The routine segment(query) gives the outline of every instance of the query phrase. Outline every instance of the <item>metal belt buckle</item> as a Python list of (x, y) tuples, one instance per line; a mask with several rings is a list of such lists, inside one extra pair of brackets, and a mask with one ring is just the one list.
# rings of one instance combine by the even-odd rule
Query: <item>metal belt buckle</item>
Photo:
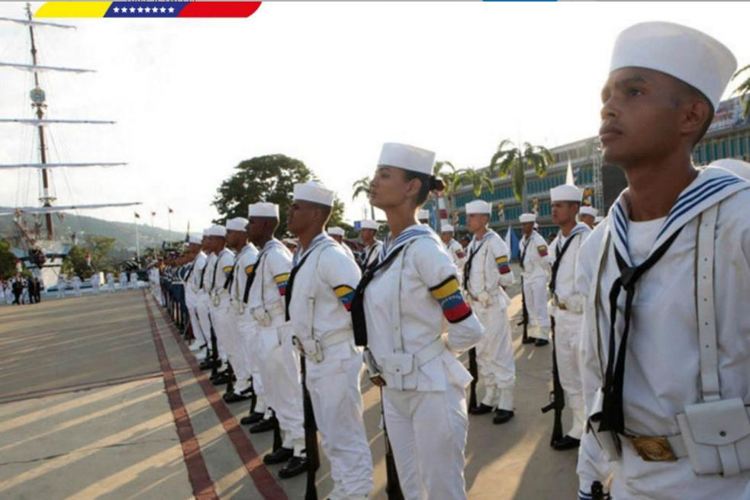
[(651, 462), (676, 461), (678, 460), (667, 438), (662, 436), (630, 436), (628, 437), (638, 454), (644, 461)]
[(238, 306), (237, 308), (238, 312), (240, 315), (244, 314), (245, 310), (246, 310), (246, 306), (244, 302), (240, 301)]
[(217, 307), (220, 305), (221, 301), (221, 300), (218, 294), (217, 293), (213, 293), (212, 296), (212, 301), (213, 305)]

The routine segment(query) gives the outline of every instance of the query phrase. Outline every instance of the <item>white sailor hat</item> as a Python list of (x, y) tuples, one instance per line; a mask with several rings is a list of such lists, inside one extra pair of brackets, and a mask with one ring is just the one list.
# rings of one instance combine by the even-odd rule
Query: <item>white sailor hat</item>
[(250, 204), (248, 207), (248, 217), (263, 217), (279, 219), (279, 208), (277, 204), (266, 202), (257, 202), (259, 203)]
[(202, 238), (196, 235), (190, 235), (188, 241), (189, 244), (195, 244), (200, 245), (202, 242)]
[(333, 205), (334, 197), (334, 192), (328, 189), (320, 183), (313, 181), (309, 181), (302, 184), (295, 184), (293, 196), (295, 200), (307, 201), (331, 207)]
[(205, 237), (209, 236), (210, 226), (209, 228), (205, 228), (202, 233), (202, 236)]
[(481, 200), (474, 200), (467, 203), (465, 207), (467, 215), (474, 214), (485, 214), (489, 215), (492, 211), (492, 206), (488, 202)]
[(552, 203), (564, 201), (576, 202), (580, 203), (582, 199), (582, 191), (574, 185), (564, 184), (555, 187), (550, 190), (550, 199)]
[(626, 67), (638, 67), (656, 70), (674, 77), (690, 85), (698, 90), (717, 108), (723, 93), (737, 66), (736, 58), (728, 48), (715, 39), (697, 30), (677, 24), (664, 22), (646, 22), (633, 25), (621, 32), (615, 43), (609, 72)]
[(445, 224), (441, 225), (441, 233), (452, 233), (454, 232), (454, 228), (452, 225), (448, 224)]
[(418, 220), (429, 220), (430, 216), (429, 210), (425, 209), (420, 209), (418, 212)]
[(226, 229), (224, 226), (218, 225), (213, 225), (208, 229), (207, 236), (220, 237), (224, 238), (225, 236), (226, 238)]
[(532, 213), (524, 213), (519, 217), (519, 221), (523, 224), (524, 223), (532, 223), (536, 222), (536, 214)]
[(326, 230), (329, 235), (336, 236), (344, 237), (345, 236), (345, 232), (342, 228), (338, 227), (330, 227)]
[(378, 161), (378, 166), (384, 166), (395, 167), (410, 171), (428, 175), (432, 175), (435, 161), (435, 152), (404, 144), (396, 143), (385, 143), (382, 147), (380, 157)]
[(597, 217), (598, 211), (596, 208), (589, 206), (582, 206), (579, 211), (579, 215), (588, 215), (593, 217)]
[(379, 225), (376, 221), (370, 220), (362, 220), (359, 224), (360, 230), (365, 229), (377, 230), (379, 229)]
[(240, 231), (244, 232), (249, 221), (242, 217), (237, 217), (227, 221), (226, 228), (229, 231)]
[(735, 159), (727, 158), (723, 159), (717, 160), (708, 165), (711, 167), (718, 167), (727, 170), (744, 179), (750, 180), (750, 163)]

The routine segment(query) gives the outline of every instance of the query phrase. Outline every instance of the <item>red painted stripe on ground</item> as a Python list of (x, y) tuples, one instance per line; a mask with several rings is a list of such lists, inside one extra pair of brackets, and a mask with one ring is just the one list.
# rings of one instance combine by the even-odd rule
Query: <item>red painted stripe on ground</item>
[(199, 500), (210, 500), (219, 499), (210, 476), (197, 439), (195, 435), (189, 415), (184, 405), (174, 373), (169, 362), (159, 329), (157, 325), (144, 291), (145, 305), (157, 354), (163, 375), (165, 388), (168, 400), (173, 416), (189, 478), (195, 498)]
[(258, 491), (265, 498), (275, 500), (282, 500), (288, 498), (286, 493), (265, 465), (242, 428), (204, 372), (201, 371), (195, 358), (182, 340), (178, 331), (164, 309), (160, 308), (164, 320), (167, 324), (181, 350), (185, 359), (191, 368), (205, 395), (222, 424)]

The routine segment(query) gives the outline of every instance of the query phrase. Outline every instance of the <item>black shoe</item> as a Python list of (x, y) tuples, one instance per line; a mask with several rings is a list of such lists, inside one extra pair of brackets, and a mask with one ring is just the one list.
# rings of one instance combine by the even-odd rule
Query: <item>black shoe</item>
[(522, 340), (522, 344), (531, 344), (535, 343), (535, 339), (530, 337), (526, 337), (526, 338)]
[(282, 464), (292, 458), (294, 454), (294, 450), (290, 448), (279, 448), (279, 449), (263, 457), (263, 463), (267, 465)]
[(545, 346), (549, 344), (549, 341), (544, 339), (536, 339), (534, 346), (539, 347)]
[(486, 405), (482, 403), (478, 406), (469, 408), (468, 413), (474, 415), (481, 415), (486, 414), (492, 412), (493, 408), (493, 407)]
[(580, 440), (567, 435), (552, 443), (552, 446), (555, 450), (560, 451), (575, 449), (580, 446)]
[(240, 425), (252, 425), (261, 422), (263, 419), (264, 413), (255, 412), (244, 417), (240, 421)]
[(230, 379), (230, 378), (229, 374), (225, 372), (220, 372), (222, 373), (217, 374), (217, 376), (211, 379), (212, 384), (215, 385), (221, 385), (229, 383)]
[(506, 423), (514, 417), (514, 412), (512, 411), (497, 409), (493, 418), (493, 423), (498, 425)]
[(293, 456), (287, 463), (279, 472), (279, 478), (285, 479), (291, 478), (306, 472), (308, 467), (308, 461), (306, 457), (301, 457)]
[(244, 394), (238, 394), (232, 391), (224, 394), (222, 399), (227, 403), (233, 403), (247, 400), (251, 398), (251, 395), (247, 394), (243, 395)]
[(263, 419), (251, 427), (250, 426), (249, 433), (254, 434), (261, 433), (270, 431), (274, 429), (276, 424), (274, 417), (269, 419)]
[(199, 368), (202, 370), (209, 370), (220, 366), (220, 362), (218, 361), (211, 361), (213, 360), (206, 358), (208, 359), (206, 359), (200, 363)]

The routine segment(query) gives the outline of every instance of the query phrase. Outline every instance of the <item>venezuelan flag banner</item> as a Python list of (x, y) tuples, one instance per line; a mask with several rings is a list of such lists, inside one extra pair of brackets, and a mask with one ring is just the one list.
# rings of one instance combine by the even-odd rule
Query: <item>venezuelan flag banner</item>
[(253, 14), (260, 6), (261, 2), (233, 1), (118, 1), (112, 2), (90, 1), (58, 1), (44, 3), (34, 14), (34, 18), (246, 18)]

